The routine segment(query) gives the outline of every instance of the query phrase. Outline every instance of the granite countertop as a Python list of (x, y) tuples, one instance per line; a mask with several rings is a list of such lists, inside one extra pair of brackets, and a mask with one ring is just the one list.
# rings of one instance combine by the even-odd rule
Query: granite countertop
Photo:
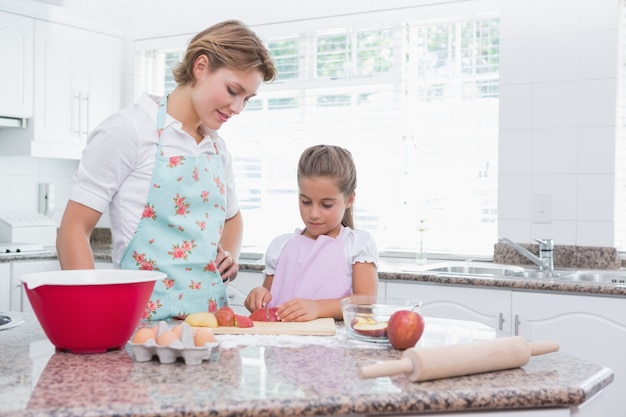
[[(378, 275), (381, 280), (398, 281), (408, 281), (463, 286), (471, 286), (532, 291), (589, 294), (622, 297), (626, 296), (626, 284), (617, 285), (592, 282), (574, 282), (558, 281), (547, 279), (531, 279), (519, 277), (510, 278), (504, 277), (486, 277), (437, 274), (430, 274), (416, 270), (415, 264), (396, 262), (386, 262), (382, 261), (379, 270)], [(0, 259), (0, 263), (5, 262), (35, 260), (45, 260), (58, 259), (54, 248), (49, 248), (46, 253), (2, 255)], [(92, 248), (95, 261), (111, 262), (111, 247), (105, 245)], [(240, 271), (263, 271), (263, 265), (260, 260), (240, 260)]]
[(445, 275), (445, 273), (432, 274), (409, 270), (403, 264), (383, 266), (379, 272), (379, 279), (384, 280), (409, 282), (408, 281), (464, 286), (474, 286), (529, 291), (533, 291), (588, 294), (622, 297), (626, 297), (626, 284), (616, 284), (596, 282), (586, 282), (560, 281), (552, 279), (532, 278), (514, 277)]
[[(380, 280), (410, 282), (419, 282), (460, 286), (470, 286), (520, 290), (527, 291), (535, 291), (569, 293), (588, 294), (622, 297), (626, 296), (626, 284), (611, 284), (595, 282), (571, 282), (546, 279), (532, 279), (520, 277), (474, 276), (463, 276), (455, 274), (446, 275), (444, 272), (435, 274), (418, 271), (415, 264), (392, 262), (386, 263), (382, 261), (378, 274)], [(264, 267), (260, 261), (244, 261), (240, 262), (240, 271), (262, 271)]]
[[(160, 364), (157, 360), (136, 363), (129, 349), (98, 354), (80, 355), (55, 351), (32, 314), (20, 313), (26, 322), (12, 329), (0, 331), (0, 376), (0, 416), (142, 416), (173, 415), (226, 417), (231, 416), (363, 415), (368, 414), (452, 412), (467, 410), (572, 407), (583, 403), (613, 381), (613, 372), (609, 369), (561, 352), (532, 357), (528, 363), (520, 368), (427, 382), (411, 382), (403, 375), (360, 380), (356, 372), (360, 366), (384, 360), (398, 359), (402, 353), (384, 344), (375, 344), (347, 339), (342, 323), (338, 322), (336, 336), (303, 336), (219, 335), (220, 352), (218, 361), (206, 361), (199, 365), (187, 365), (181, 361), (171, 364)], [(426, 330), (418, 346), (430, 346), (496, 338), (503, 335), (479, 323), (427, 318)]]

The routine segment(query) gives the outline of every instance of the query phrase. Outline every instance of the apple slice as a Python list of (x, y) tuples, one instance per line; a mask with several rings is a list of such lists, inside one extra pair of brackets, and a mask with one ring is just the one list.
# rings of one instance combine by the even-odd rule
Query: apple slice
[[(253, 321), (272, 322), (277, 322), (276, 313), (277, 307), (271, 307), (267, 310), (264, 308), (260, 308), (255, 311), (249, 316)], [(267, 314), (269, 311), (269, 321), (267, 315)]]
[(385, 321), (377, 321), (373, 318), (369, 318), (357, 317), (351, 321), (351, 326), (354, 331), (359, 334), (364, 336), (376, 338), (383, 338), (387, 336), (387, 331), (388, 323)]

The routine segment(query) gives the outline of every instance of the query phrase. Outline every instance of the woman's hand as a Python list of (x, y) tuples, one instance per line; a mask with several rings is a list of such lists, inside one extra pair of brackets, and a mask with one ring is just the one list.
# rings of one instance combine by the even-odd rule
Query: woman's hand
[(254, 312), (260, 308), (265, 308), (270, 302), (272, 297), (268, 289), (264, 287), (257, 287), (252, 289), (244, 301), (244, 305), (250, 312)]
[(215, 262), (223, 282), (231, 281), (235, 279), (239, 270), (239, 266), (235, 258), (230, 251), (224, 250), (221, 245), (218, 245), (218, 249), (216, 258)]

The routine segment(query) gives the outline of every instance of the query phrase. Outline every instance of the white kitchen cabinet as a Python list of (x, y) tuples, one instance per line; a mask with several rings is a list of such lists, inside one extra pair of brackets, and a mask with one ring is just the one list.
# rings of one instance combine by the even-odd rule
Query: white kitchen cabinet
[(4, 155), (21, 155), (75, 159), (80, 159), (88, 132), (108, 116), (120, 108), (123, 42), (120, 38), (77, 28), (72, 26), (35, 19), (34, 30), (34, 106), (33, 117), (27, 129), (8, 129), (0, 132), (0, 151)]
[(416, 282), (385, 282), (387, 297), (414, 298), (423, 301), (421, 312), (426, 316), (464, 320), (477, 321), (512, 334), (520, 335), (532, 341), (553, 340), (558, 342), (562, 351), (612, 369), (615, 374), (614, 383), (578, 411), (578, 415), (598, 415), (615, 416), (623, 408), (621, 394), (626, 391), (626, 358), (623, 353), (623, 348), (626, 344), (626, 298), (532, 292), (456, 286)]
[(34, 20), (28, 17), (0, 11), (0, 53), (3, 63), (0, 67), (0, 116), (19, 119), (30, 118), (33, 113), (33, 50)]
[(475, 321), (506, 332), (511, 332), (512, 321), (511, 316), (511, 291), (483, 288), (460, 287), (419, 282), (386, 282), (386, 293), (388, 297), (416, 299), (422, 301), (421, 312), (426, 316), (462, 320)]
[(118, 109), (120, 105), (120, 88), (122, 41), (117, 38), (59, 24), (41, 21), (36, 21), (35, 26), (35, 92), (34, 139), (45, 152), (62, 144), (65, 156), (79, 159), (89, 131), (106, 117)]
[(403, 417), (508, 417), (512, 416), (517, 417), (572, 417), (583, 417), (567, 408), (550, 408), (546, 409), (542, 408), (535, 408), (537, 409), (523, 410), (508, 409), (501, 411), (497, 410), (443, 413), (431, 413), (409, 414), (404, 414)]
[(10, 300), (11, 290), (11, 272), (9, 263), (0, 263), (0, 312), (5, 312), (11, 310)]
[(39, 272), (43, 272), (60, 270), (59, 260), (20, 261), (11, 262), (11, 293), (10, 297), (11, 301), (11, 311), (30, 312), (34, 312), (23, 287), (20, 277), (26, 274)]
[(596, 415), (613, 416), (618, 415), (618, 410), (623, 410), (623, 394), (626, 390), (626, 357), (623, 350), (626, 345), (626, 298), (620, 298), (559, 294), (512, 292), (512, 310), (518, 334), (530, 340), (556, 340), (560, 345), (560, 350), (586, 360), (611, 368), (615, 375), (614, 381), (603, 393), (596, 405)]
[(244, 305), (245, 298), (254, 287), (262, 286), (264, 278), (264, 274), (260, 271), (239, 271), (236, 279), (228, 284), (228, 290), (229, 304), (237, 314), (240, 314), (248, 316), (250, 313)]

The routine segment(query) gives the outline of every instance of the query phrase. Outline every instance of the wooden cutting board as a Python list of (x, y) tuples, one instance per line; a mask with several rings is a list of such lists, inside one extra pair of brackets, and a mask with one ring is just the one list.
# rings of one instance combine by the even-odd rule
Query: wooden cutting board
[(293, 335), (332, 336), (336, 334), (336, 328), (334, 318), (320, 318), (306, 322), (262, 322), (254, 321), (254, 326), (248, 328), (230, 327), (222, 326), (215, 328), (211, 328), (212, 332), (217, 335), (222, 334), (248, 334), (271, 335), (281, 335), (279, 334)]

